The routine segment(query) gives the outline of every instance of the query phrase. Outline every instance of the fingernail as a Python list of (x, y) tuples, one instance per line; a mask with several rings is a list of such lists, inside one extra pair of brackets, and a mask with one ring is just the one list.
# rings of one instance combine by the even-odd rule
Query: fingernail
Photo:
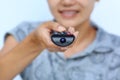
[(79, 31), (76, 31), (76, 35), (80, 34), (79, 33)]
[(72, 34), (74, 32), (74, 28), (73, 27), (69, 27), (69, 30)]
[(62, 26), (58, 26), (58, 29), (64, 31), (66, 29)]

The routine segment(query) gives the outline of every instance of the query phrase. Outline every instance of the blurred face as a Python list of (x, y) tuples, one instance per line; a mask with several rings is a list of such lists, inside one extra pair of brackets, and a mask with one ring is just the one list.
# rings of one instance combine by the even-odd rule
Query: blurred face
[(95, 0), (48, 0), (48, 2), (51, 12), (56, 20), (58, 22), (62, 25), (66, 27), (70, 27), (69, 26), (73, 27), (77, 27), (84, 23), (85, 22), (89, 21), (90, 15), (92, 11), (94, 6)]

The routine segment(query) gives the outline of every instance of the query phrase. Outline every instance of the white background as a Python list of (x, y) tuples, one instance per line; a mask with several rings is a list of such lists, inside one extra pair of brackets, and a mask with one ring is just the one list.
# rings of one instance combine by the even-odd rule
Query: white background
[[(2, 48), (3, 44), (3, 37), (6, 31), (10, 30), (11, 29), (17, 25), (18, 24), (24, 21), (39, 21), (52, 19), (52, 17), (50, 13), (46, 2), (48, 1), (46, 0), (0, 0), (0, 48)], [(95, 8), (92, 15), (91, 19), (106, 30), (111, 33), (118, 35), (120, 35), (120, 19), (119, 21), (120, 17), (120, 0), (100, 0), (100, 2), (96, 3)], [(18, 78), (17, 80), (19, 80)]]

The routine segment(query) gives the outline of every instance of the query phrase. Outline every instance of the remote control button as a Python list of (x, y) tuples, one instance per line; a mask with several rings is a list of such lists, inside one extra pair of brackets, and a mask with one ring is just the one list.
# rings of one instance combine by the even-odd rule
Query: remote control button
[(68, 33), (64, 32), (61, 32), (61, 35), (66, 35)]
[(55, 31), (51, 34), (53, 34), (57, 35), (59, 33)]

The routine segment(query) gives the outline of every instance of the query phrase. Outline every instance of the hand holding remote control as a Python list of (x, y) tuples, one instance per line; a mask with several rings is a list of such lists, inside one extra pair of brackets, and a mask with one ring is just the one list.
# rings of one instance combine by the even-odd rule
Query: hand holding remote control
[(78, 35), (78, 31), (75, 31), (73, 27), (67, 27), (69, 28), (59, 25), (58, 23), (54, 22), (47, 22), (45, 23), (40, 25), (34, 32), (34, 36), (33, 36), (35, 40), (36, 45), (40, 46), (40, 48), (44, 49), (48, 49), (48, 50), (53, 52), (56, 51), (54, 52), (59, 51), (64, 51), (68, 49), (70, 47), (72, 47), (71, 43), (72, 44), (74, 40), (75, 43), (75, 37), (76, 39)]

